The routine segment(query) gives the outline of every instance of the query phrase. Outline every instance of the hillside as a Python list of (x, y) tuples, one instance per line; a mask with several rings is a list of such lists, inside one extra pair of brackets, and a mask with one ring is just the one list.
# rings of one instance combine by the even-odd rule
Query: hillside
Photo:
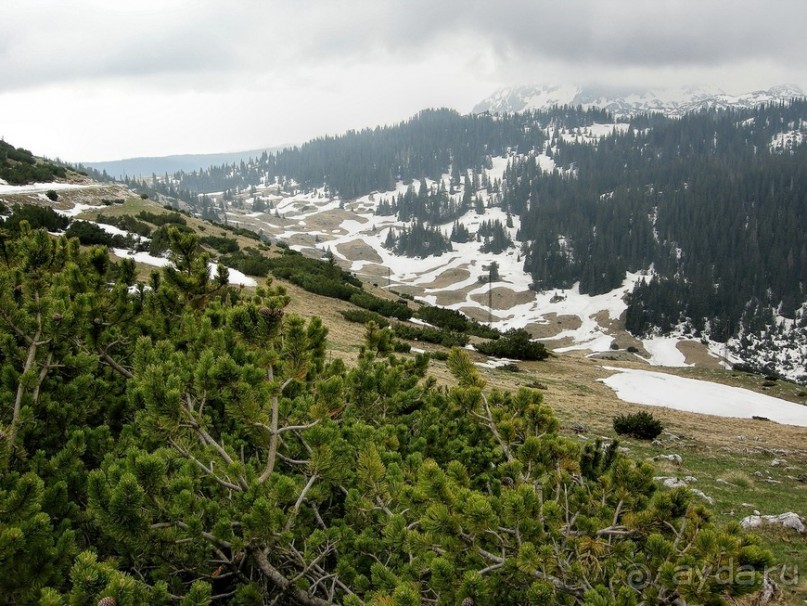
[(209, 169), (214, 166), (237, 164), (261, 157), (265, 153), (275, 153), (291, 145), (285, 145), (239, 152), (200, 154), (184, 154), (156, 157), (139, 157), (105, 161), (89, 161), (80, 163), (100, 173), (104, 173), (115, 179), (122, 179), (127, 176), (134, 178), (156, 174), (172, 174), (178, 171), (189, 172)]
[[(231, 221), (315, 254), (330, 253), (375, 283), (386, 284), (505, 328), (527, 325), (534, 335), (555, 340), (556, 348), (585, 344), (593, 351), (608, 350), (624, 326), (629, 332), (626, 347), (662, 334), (706, 344), (714, 352), (770, 373), (804, 381), (805, 340), (803, 322), (805, 250), (804, 179), (804, 101), (745, 110), (690, 113), (682, 117), (641, 116), (618, 122), (605, 110), (564, 108), (503, 116), (463, 116), (446, 110), (426, 112), (401, 125), (317, 140), (246, 165), (224, 166), (190, 175), (182, 173), (144, 185), (203, 217)], [(588, 302), (577, 295), (606, 298), (614, 304)], [(486, 284), (495, 261), (500, 280)], [(591, 321), (600, 311), (607, 319)]]
[(57, 178), (64, 178), (68, 175), (66, 168), (35, 157), (30, 151), (23, 148), (17, 148), (0, 139), (0, 184), (23, 185), (38, 182), (50, 182)]
[[(654, 409), (657, 417), (663, 420), (667, 430), (659, 443), (651, 445), (628, 439), (622, 442), (628, 456), (645, 459), (674, 452), (683, 456), (683, 463), (679, 466), (662, 462), (655, 475), (692, 476), (698, 479), (698, 488), (706, 499), (712, 499), (716, 518), (721, 523), (735, 521), (751, 512), (752, 506), (766, 513), (778, 513), (780, 509), (790, 509), (798, 511), (803, 501), (805, 485), (798, 479), (807, 464), (807, 453), (803, 448), (804, 428), (776, 424), (762, 420), (744, 420), (681, 412), (668, 408)], [(247, 232), (242, 232), (230, 222), (229, 226), (215, 225), (191, 216), (171, 212), (157, 203), (113, 184), (86, 183), (82, 186), (61, 187), (57, 201), (50, 200), (40, 191), (42, 186), (13, 188), (7, 187), (0, 196), (9, 208), (18, 203), (57, 208), (62, 216), (94, 222), (100, 219), (123, 225), (128, 229), (117, 228), (109, 223), (96, 223), (108, 234), (132, 239), (125, 244), (134, 248), (147, 247), (136, 256), (133, 277), (153, 286), (155, 264), (165, 265), (165, 258), (149, 252), (157, 234), (162, 227), (184, 226), (201, 239), (209, 238), (206, 248), (214, 257), (225, 258), (215, 248), (230, 249), (233, 241), (239, 250), (256, 249), (267, 259), (296, 259), (282, 245), (261, 243)], [(557, 355), (540, 362), (519, 362), (507, 368), (499, 367), (497, 361), (475, 352), (469, 352), (470, 360), (476, 363), (479, 375), (492, 388), (509, 391), (523, 387), (538, 388), (560, 422), (561, 444), (575, 451), (598, 436), (604, 436), (609, 440), (614, 437), (611, 421), (615, 415), (623, 413), (627, 410), (640, 410), (646, 408), (619, 400), (615, 392), (600, 380), (619, 375), (606, 367), (641, 370), (647, 366), (625, 352), (609, 351), (604, 360), (585, 357), (574, 352)], [(336, 360), (343, 360), (349, 368), (365, 368), (359, 372), (367, 374), (368, 368), (362, 366), (360, 351), (366, 344), (361, 325), (347, 321), (340, 312), (357, 308), (349, 302), (313, 293), (283, 279), (276, 279), (272, 286), (282, 286), (289, 298), (284, 310), (287, 318), (296, 313), (307, 319), (320, 315), (329, 329), (327, 348), (315, 354), (328, 361), (330, 377), (328, 381), (333, 385), (340, 372), (334, 364)], [(128, 355), (122, 344), (128, 340), (121, 331), (125, 325), (113, 320), (119, 313), (128, 318), (127, 323), (135, 322), (130, 328), (136, 331), (153, 331), (157, 335), (181, 329), (182, 322), (163, 323), (153, 321), (171, 309), (171, 298), (151, 298), (146, 287), (130, 300), (135, 304), (140, 299), (150, 311), (144, 315), (133, 315), (124, 308), (93, 302), (90, 308), (105, 315), (103, 334), (99, 342), (110, 348), (105, 350), (126, 361)], [(759, 393), (797, 401), (804, 401), (804, 393), (795, 386), (782, 382), (774, 382), (770, 385), (764, 384), (761, 377), (718, 370), (690, 369), (676, 371), (683, 377), (723, 382), (736, 386), (742, 385)], [(407, 396), (399, 374), (387, 375), (376, 366), (377, 386), (387, 385), (394, 390), (388, 394), (378, 392), (376, 402), (386, 402), (386, 414), (391, 414), (402, 405), (409, 406), (411, 394)], [(239, 277), (238, 272), (231, 272), (230, 282), (237, 290), (231, 295), (232, 299), (222, 298), (222, 302), (229, 300), (236, 302), (256, 294), (271, 306), (277, 304), (282, 291), (272, 290), (269, 299), (265, 290), (262, 295), (258, 294), (262, 278)], [(773, 549), (783, 563), (797, 561), (804, 556), (804, 547), (786, 535), (762, 531), (760, 536), (767, 546)], [(131, 581), (108, 568), (99, 568), (83, 554), (81, 563), (87, 570), (108, 580), (109, 586), (126, 587), (126, 591), (145, 591)], [(125, 545), (134, 546), (132, 535), (121, 534), (122, 530), (113, 520), (99, 517), (101, 509), (91, 509), (92, 518), (98, 520), (90, 536), (97, 532), (110, 533)], [(158, 462), (149, 456), (165, 456), (161, 454), (148, 455), (144, 452), (132, 451), (130, 456), (139, 457), (133, 469), (140, 482), (146, 482), (147, 490), (158, 490), (167, 497), (166, 487), (148, 483), (147, 466)], [(449, 387), (456, 385), (457, 377), (451, 373), (449, 365), (438, 356), (428, 363), (428, 375), (435, 378), (439, 385)], [(415, 363), (417, 351), (447, 352), (444, 346), (418, 341), (410, 341), (411, 354), (399, 354), (400, 359)], [(280, 211), (291, 212), (299, 206), (314, 205), (319, 198), (317, 193), (309, 196), (301, 195), (277, 205)], [(788, 572), (775, 569), (778, 581), (783, 585), (789, 603), (798, 603), (803, 588), (787, 583)], [(162, 280), (169, 280), (173, 287), (220, 289), (216, 282), (186, 282), (167, 272)], [(124, 497), (128, 484), (115, 481), (115, 496), (95, 493), (92, 499), (114, 499), (108, 504), (120, 513), (129, 510), (120, 508), (114, 500)], [(114, 405), (107, 412), (106, 422), (113, 431), (126, 416), (121, 412), (121, 403), (110, 403)], [(368, 293), (393, 303), (397, 300), (388, 293), (386, 288), (366, 284), (363, 288)], [(52, 474), (57, 478), (66, 471), (65, 455), (57, 453), (59, 446), (55, 443), (57, 457), (52, 464)], [(92, 384), (94, 393), (100, 393), (98, 389), (109, 391), (109, 382), (114, 378), (102, 375), (92, 381), (103, 383), (85, 383), (84, 391)], [(211, 338), (208, 347), (221, 347), (208, 331), (209, 327), (197, 332), (193, 338), (199, 340)], [(101, 446), (93, 442), (84, 465), (94, 465), (91, 460), (98, 457)], [(220, 322), (222, 317), (215, 306), (202, 313), (212, 322)], [(229, 583), (227, 575), (216, 581), (220, 574), (206, 579), (221, 590)], [(220, 368), (212, 375), (222, 380), (231, 375), (225, 368)], [(136, 237), (132, 229), (142, 230), (144, 224), (149, 228), (149, 236)], [(442, 444), (444, 440), (431, 435), (423, 424), (430, 444)], [(46, 383), (45, 394), (62, 382), (57, 375), (52, 383)], [(34, 431), (25, 433), (27, 441), (37, 440), (44, 444)], [(116, 276), (122, 270), (126, 271), (126, 264), (108, 268)], [(225, 569), (232, 565), (237, 554), (231, 554), (223, 565)], [(76, 396), (69, 390), (60, 396), (60, 402)], [(96, 409), (104, 410), (104, 398), (98, 395)], [(129, 256), (123, 248), (116, 248), (116, 255), (120, 258)], [(409, 300), (405, 300), (406, 305), (416, 312), (420, 306)], [(83, 423), (82, 427), (93, 427), (96, 422), (93, 417)], [(385, 502), (392, 507), (403, 507), (403, 503), (393, 500)], [(120, 474), (124, 470), (110, 467), (104, 473)], [(117, 564), (125, 574), (127, 566), (125, 558)], [(419, 428), (421, 422), (410, 416), (406, 424), (416, 424)], [(177, 474), (172, 481), (181, 483), (189, 480)], [(29, 414), (39, 415), (45, 413), (34, 406)], [(787, 460), (771, 467), (772, 458)], [(431, 392), (425, 389), (419, 393), (422, 400)], [(282, 557), (279, 550), (272, 556), (275, 562)], [(318, 473), (301, 478), (310, 482)], [(229, 348), (233, 355), (240, 355), (238, 348)], [(342, 538), (338, 543), (342, 549), (348, 549)], [(93, 279), (88, 266), (85, 280)], [(135, 381), (132, 385), (146, 388), (146, 384)], [(398, 364), (398, 372), (411, 372)], [(70, 324), (70, 330), (78, 330), (79, 324)], [(364, 389), (374, 389), (372, 382), (364, 385)], [(349, 214), (351, 207), (349, 203), (342, 211)], [(315, 215), (301, 220), (315, 222)], [(291, 234), (292, 240), (299, 241), (300, 235)], [(190, 321), (188, 306), (184, 321)], [(104, 426), (99, 426), (94, 432), (104, 432)], [(293, 566), (292, 560), (285, 560), (285, 566)], [(361, 374), (356, 374), (350, 381), (357, 381)], [(399, 441), (398, 452), (406, 447)], [(158, 510), (150, 510), (149, 515), (159, 514)], [(137, 432), (141, 432), (150, 425), (143, 425)], [(394, 465), (389, 458), (384, 458), (388, 465)], [(102, 288), (95, 296), (104, 296)], [(309, 333), (311, 339), (317, 335), (315, 331)], [(289, 502), (289, 510), (294, 509), (294, 503)], [(50, 505), (44, 505), (46, 511), (51, 512)], [(188, 558), (190, 553), (182, 553), (181, 557)], [(59, 188), (60, 184), (50, 184), (52, 188)], [(403, 390), (396, 396), (395, 389), (399, 388)], [(197, 272), (194, 281), (203, 276)], [(434, 421), (423, 418), (427, 425)], [(437, 451), (430, 451), (431, 456), (437, 456)], [(209, 406), (218, 406), (213, 399)], [(414, 438), (420, 437), (420, 433), (415, 431)], [(155, 528), (152, 532), (163, 532), (159, 528)], [(132, 443), (124, 440), (123, 447)], [(49, 402), (50, 394), (42, 403)], [(142, 550), (144, 545), (135, 540)], [(507, 584), (512, 591), (512, 580)], [(401, 515), (410, 515), (401, 509)], [(382, 424), (380, 431), (387, 431)], [(43, 450), (43, 457), (50, 451)], [(323, 383), (316, 389), (324, 389)], [(94, 474), (95, 481), (101, 476)], [(144, 397), (149, 392), (141, 391)], [(424, 413), (432, 408), (423, 408)], [(82, 490), (77, 486), (71, 490)], [(181, 505), (177, 501), (172, 507)], [(396, 439), (404, 438), (402, 433)], [(223, 333), (217, 338), (225, 338)], [(222, 350), (217, 355), (225, 355)]]

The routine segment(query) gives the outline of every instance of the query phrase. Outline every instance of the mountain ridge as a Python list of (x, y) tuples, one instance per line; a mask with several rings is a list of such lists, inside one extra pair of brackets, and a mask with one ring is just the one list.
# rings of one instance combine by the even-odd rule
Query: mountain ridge
[(624, 118), (643, 113), (658, 112), (670, 117), (679, 117), (687, 113), (704, 109), (751, 109), (761, 104), (776, 102), (786, 102), (794, 98), (805, 97), (804, 91), (795, 84), (780, 84), (765, 90), (757, 90), (736, 95), (727, 93), (717, 88), (690, 87), (645, 89), (621, 87), (584, 87), (572, 84), (564, 85), (544, 85), (525, 85), (501, 88), (475, 105), (472, 113), (506, 113), (547, 110), (556, 105), (580, 106), (584, 109), (599, 108), (610, 112), (617, 118)]
[(111, 177), (118, 179), (127, 177), (149, 176), (153, 173), (157, 174), (172, 173), (179, 171), (205, 170), (213, 166), (237, 163), (259, 157), (264, 153), (274, 153), (292, 146), (288, 144), (279, 146), (256, 148), (258, 149), (232, 152), (193, 154), (179, 154), (164, 156), (148, 156), (127, 158), (116, 160), (81, 162), (80, 164), (102, 173), (105, 172)]

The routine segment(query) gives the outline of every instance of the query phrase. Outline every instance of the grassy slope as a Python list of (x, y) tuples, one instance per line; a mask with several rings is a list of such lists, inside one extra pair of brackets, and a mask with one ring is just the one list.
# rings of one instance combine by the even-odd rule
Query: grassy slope
[[(729, 419), (655, 408), (653, 414), (667, 427), (660, 446), (629, 439), (621, 441), (632, 457), (649, 458), (659, 454), (676, 453), (682, 456), (683, 464), (679, 467), (658, 463), (659, 475), (694, 476), (699, 480), (693, 486), (715, 499), (714, 516), (723, 523), (741, 519), (756, 509), (765, 515), (793, 511), (807, 514), (807, 484), (796, 479), (797, 475), (807, 473), (807, 430), (763, 421)], [(567, 434), (576, 435), (571, 426), (580, 425), (585, 428), (578, 438), (581, 442), (601, 436), (616, 437), (611, 425), (614, 416), (647, 408), (619, 401), (611, 389), (596, 380), (609, 375), (600, 367), (603, 362), (573, 353), (550, 357), (548, 361), (519, 363), (520, 373), (484, 369), (483, 374), (491, 387), (512, 389), (522, 385), (543, 385), (546, 403), (553, 407)], [(362, 341), (363, 330), (358, 325), (347, 322), (338, 312), (353, 306), (348, 303), (311, 294), (291, 284), (284, 284), (293, 298), (288, 311), (309, 317), (318, 314), (329, 328), (330, 355), (353, 361)], [(803, 388), (782, 382), (766, 388), (758, 377), (716, 369), (682, 369), (671, 372), (743, 387), (797, 401), (804, 401)], [(789, 570), (800, 565), (807, 573), (807, 536), (765, 529), (758, 532), (765, 544)], [(99, 208), (105, 214), (137, 213), (142, 210), (160, 212), (161, 206), (128, 194), (126, 204)], [(803, 574), (801, 585), (787, 584), (782, 604), (804, 604), (807, 598), (807, 574)], [(188, 217), (188, 223), (203, 235), (234, 235), (214, 225)], [(451, 380), (443, 362), (432, 361), (430, 373), (440, 382), (448, 384)], [(86, 193), (70, 192), (59, 203), (71, 203), (71, 198), (88, 204)], [(607, 360), (606, 364), (642, 367), (642, 363)], [(92, 192), (98, 198), (122, 197), (105, 190)], [(240, 247), (255, 246), (255, 241), (237, 236)], [(392, 297), (382, 289), (368, 287), (375, 295)], [(412, 344), (428, 351), (439, 348), (433, 344)], [(775, 467), (770, 465), (775, 458), (787, 461)], [(97, 217), (97, 211), (88, 211), (82, 217)], [(144, 265), (141, 274), (147, 276), (152, 269)], [(485, 357), (473, 354), (481, 362)], [(269, 254), (277, 254), (274, 246)]]

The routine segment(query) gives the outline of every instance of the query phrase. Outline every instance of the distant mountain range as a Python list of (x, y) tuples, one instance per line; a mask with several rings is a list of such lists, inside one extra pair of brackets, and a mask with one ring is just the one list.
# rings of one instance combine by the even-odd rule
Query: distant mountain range
[(582, 106), (584, 110), (593, 107), (602, 108), (614, 114), (617, 118), (650, 112), (659, 112), (671, 117), (677, 117), (689, 112), (705, 109), (750, 109), (762, 104), (784, 101), (804, 97), (805, 93), (797, 86), (790, 84), (783, 84), (768, 89), (733, 95), (717, 89), (709, 90), (694, 87), (645, 90), (612, 88), (597, 88), (568, 85), (563, 86), (535, 85), (502, 88), (473, 107), (473, 113), (509, 113), (530, 110), (546, 110), (556, 105)]
[(252, 159), (258, 158), (265, 152), (270, 154), (281, 150), (292, 145), (284, 145), (238, 152), (201, 154), (194, 154), (174, 155), (159, 157), (138, 157), (111, 161), (83, 162), (82, 165), (101, 172), (105, 171), (111, 177), (116, 178), (149, 176), (153, 174), (162, 175), (166, 173), (172, 174), (178, 171), (188, 172), (206, 170), (214, 166), (235, 164)]

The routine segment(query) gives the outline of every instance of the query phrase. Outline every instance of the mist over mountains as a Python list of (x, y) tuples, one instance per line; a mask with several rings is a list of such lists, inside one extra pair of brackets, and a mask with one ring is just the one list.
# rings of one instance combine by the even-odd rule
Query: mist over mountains
[(259, 157), (265, 153), (273, 153), (281, 150), (288, 146), (277, 146), (237, 152), (201, 154), (186, 154), (152, 157), (139, 157), (107, 161), (84, 162), (83, 165), (91, 168), (101, 173), (105, 172), (112, 178), (121, 179), (127, 176), (132, 177), (149, 176), (153, 174), (173, 173), (179, 171), (189, 172), (207, 169), (217, 165), (227, 165)]
[(617, 118), (621, 118), (649, 112), (658, 112), (670, 117), (679, 117), (687, 113), (707, 109), (751, 109), (761, 104), (785, 102), (804, 96), (804, 92), (794, 84), (782, 84), (770, 88), (736, 95), (719, 90), (700, 87), (692, 87), (649, 89), (609, 87), (584, 87), (576, 85), (526, 85), (500, 89), (474, 106), (472, 112), (508, 113), (535, 110), (546, 110), (556, 105), (582, 106), (584, 110), (594, 107), (606, 110)]

